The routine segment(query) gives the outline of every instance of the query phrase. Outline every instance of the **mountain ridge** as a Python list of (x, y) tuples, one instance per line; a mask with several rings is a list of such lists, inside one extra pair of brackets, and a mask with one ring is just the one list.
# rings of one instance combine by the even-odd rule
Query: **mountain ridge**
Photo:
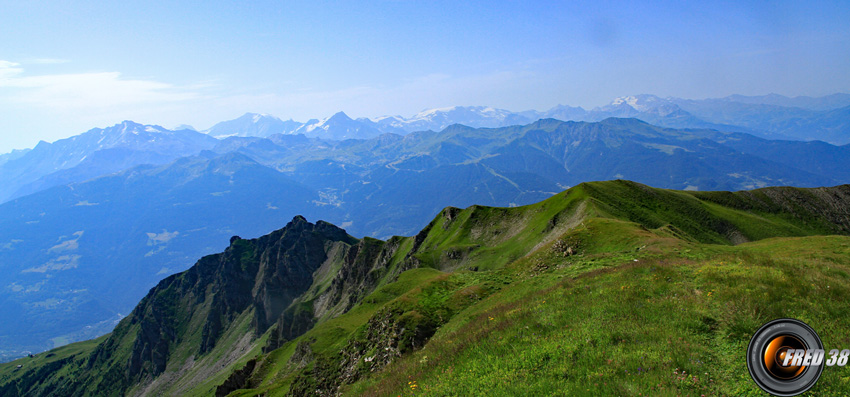
[[(551, 268), (547, 262), (599, 256), (623, 266), (637, 256), (643, 260), (676, 246), (674, 252), (707, 244), (720, 247), (779, 237), (850, 234), (850, 185), (810, 189), (784, 187), (735, 192), (687, 192), (658, 189), (625, 180), (583, 183), (544, 201), (519, 208), (472, 206), (465, 209), (446, 207), (414, 237), (394, 237), (386, 241), (354, 238), (335, 226), (321, 221), (311, 224), (298, 215), (283, 228), (257, 239), (245, 240), (234, 236), (225, 252), (201, 258), (191, 269), (160, 281), (110, 336), (35, 356), (44, 367), (29, 368), (13, 373), (15, 363), (0, 365), (3, 392), (118, 395), (126, 393), (157, 394), (191, 391), (222, 395), (241, 388), (285, 387), (292, 395), (317, 390), (332, 394), (425, 347), (438, 330), (463, 310), (502, 290)], [(422, 299), (448, 287), (449, 294), (435, 301)], [(326, 310), (340, 303), (341, 311)]]
[[(42, 141), (31, 150), (21, 154), (16, 158), (0, 164), (0, 202), (25, 195), (61, 183), (84, 181), (92, 177), (123, 170), (129, 167), (146, 163), (161, 164), (183, 156), (198, 154), (201, 150), (213, 148), (217, 140), (207, 135), (189, 130), (171, 131), (156, 125), (142, 125), (128, 120), (107, 128), (94, 128), (82, 134), (50, 143)], [(103, 155), (92, 161), (89, 157), (98, 152), (111, 149), (125, 151), (114, 159)], [(65, 175), (46, 179), (58, 171)]]
[[(527, 124), (543, 118), (554, 118), (566, 121), (599, 121), (612, 117), (633, 117), (657, 125), (674, 128), (710, 128), (730, 132), (744, 132), (771, 139), (823, 140), (836, 144), (850, 144), (850, 131), (835, 112), (850, 106), (850, 94), (838, 94), (821, 97), (787, 97), (775, 94), (759, 96), (732, 95), (720, 98), (698, 100), (669, 97), (663, 98), (649, 94), (632, 95), (615, 98), (608, 104), (590, 109), (559, 105), (543, 111), (531, 110), (517, 112), (486, 106), (460, 106), (426, 109), (410, 117), (384, 116), (350, 119), (333, 126), (325, 125), (342, 111), (322, 120), (312, 119), (304, 123), (289, 121), (288, 127), (276, 128), (277, 133), (290, 134), (304, 133), (309, 136), (326, 139), (368, 139), (383, 133), (405, 134), (417, 131), (439, 131), (453, 124), (462, 124), (478, 128), (493, 128)], [(219, 124), (233, 123), (257, 115), (249, 113), (235, 120)], [(239, 135), (267, 137), (269, 133), (248, 133)], [(264, 127), (245, 127), (247, 131)]]
[[(528, 124), (541, 118), (554, 118), (566, 121), (600, 121), (612, 117), (634, 117), (653, 124), (670, 128), (713, 129), (729, 133), (748, 133), (766, 139), (821, 140), (837, 145), (850, 144), (850, 130), (846, 121), (850, 110), (850, 94), (835, 94), (819, 98), (803, 97), (790, 98), (773, 94), (753, 97), (733, 95), (724, 98), (696, 100), (642, 94), (615, 98), (610, 104), (590, 109), (558, 105), (546, 111), (528, 111), (516, 112), (484, 106), (458, 106), (425, 110), (408, 118), (393, 116), (353, 119), (341, 112), (321, 120), (315, 119), (303, 123), (290, 120), (284, 121), (267, 114), (247, 113), (237, 119), (221, 122), (203, 132), (209, 137), (224, 139), (231, 137), (251, 137), (268, 138), (279, 134), (290, 135), (304, 134), (308, 137), (328, 140), (369, 139), (385, 134), (405, 135), (417, 131), (440, 131), (453, 124), (463, 124), (478, 128), (495, 128)], [(153, 125), (146, 126), (126, 121), (104, 129), (96, 128), (79, 135), (52, 143), (40, 142), (33, 150), (11, 152), (0, 156), (0, 202), (19, 197), (53, 186), (82, 181), (142, 164), (163, 164), (180, 156), (193, 155), (215, 146), (215, 141), (198, 136), (192, 128), (183, 128), (181, 134)], [(105, 130), (113, 137), (124, 136), (129, 127), (130, 136), (157, 134), (170, 137), (165, 142), (156, 138), (103, 141)], [(103, 149), (114, 153), (90, 156)], [(191, 135), (196, 142), (185, 141)]]

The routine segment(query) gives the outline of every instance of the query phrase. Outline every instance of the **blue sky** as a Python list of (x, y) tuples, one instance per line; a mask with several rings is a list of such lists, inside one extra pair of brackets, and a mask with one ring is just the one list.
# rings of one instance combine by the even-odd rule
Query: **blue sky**
[(653, 2), (409, 1), (333, 2), (127, 1), (46, 2), (0, 0), (0, 153), (35, 145), (40, 139), (51, 141), (126, 120), (171, 127), (185, 123), (201, 129), (248, 112), (261, 112), (301, 121), (325, 117), (341, 109), (353, 117), (393, 114), (408, 116), (426, 108), (460, 105), (488, 105), (512, 110), (547, 109), (559, 103), (590, 108), (604, 104), (618, 96), (644, 93), (692, 98), (720, 97), (732, 94), (757, 95), (771, 93), (816, 96), (850, 91), (850, 2)]

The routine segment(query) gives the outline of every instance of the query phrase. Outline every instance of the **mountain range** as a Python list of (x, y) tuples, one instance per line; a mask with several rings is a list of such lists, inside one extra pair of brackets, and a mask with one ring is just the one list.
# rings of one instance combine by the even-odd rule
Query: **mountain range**
[(440, 131), (455, 124), (477, 127), (495, 128), (528, 124), (540, 119), (552, 118), (565, 121), (600, 121), (610, 117), (635, 118), (659, 126), (674, 128), (714, 129), (725, 132), (742, 132), (772, 140), (819, 140), (838, 145), (850, 143), (850, 94), (836, 94), (819, 98), (803, 97), (790, 98), (773, 94), (754, 97), (735, 95), (719, 99), (691, 100), (643, 95), (616, 98), (610, 104), (587, 111), (583, 108), (559, 105), (545, 112), (533, 111), (516, 112), (481, 106), (438, 108), (423, 111), (409, 118), (398, 116), (353, 119), (341, 111), (322, 120), (313, 119), (303, 123), (292, 120), (283, 121), (271, 115), (248, 113), (236, 119), (219, 123), (204, 132), (206, 136), (185, 125), (173, 131), (154, 125), (143, 125), (127, 121), (108, 128), (97, 128), (76, 136), (51, 143), (41, 142), (32, 149), (14, 151), (0, 156), (0, 203), (54, 186), (83, 181), (143, 164), (164, 164), (184, 156), (195, 155), (218, 144), (213, 138), (246, 137), (268, 138), (276, 134), (299, 135), (326, 140), (371, 139), (387, 133), (402, 135), (419, 131)]
[(33, 193), (49, 187), (86, 180), (126, 169), (141, 164), (164, 164), (179, 157), (196, 154), (202, 150), (211, 148), (219, 141), (211, 136), (187, 129), (174, 131), (158, 126), (137, 124), (129, 120), (107, 128), (96, 128), (75, 136), (50, 143), (42, 141), (30, 150), (13, 152), (4, 156), (0, 162), (0, 202)]
[[(635, 119), (611, 119), (593, 123), (545, 119), (523, 126), (478, 129), (455, 124), (440, 131), (413, 132), (405, 135), (385, 134), (366, 140), (326, 140), (298, 135), (273, 134), (267, 138), (233, 136), (220, 141), (192, 131), (166, 132), (163, 139), (182, 134), (201, 143), (184, 150), (199, 152), (161, 165), (141, 165), (92, 179), (56, 186), (0, 204), (0, 261), (8, 275), (0, 295), (0, 314), (27, 324), (26, 328), (11, 322), (0, 325), (0, 351), (37, 351), (106, 332), (161, 278), (187, 268), (194, 258), (218, 251), (234, 235), (250, 237), (265, 234), (296, 214), (324, 219), (344, 227), (353, 235), (383, 238), (416, 233), (444, 206), (466, 207), (471, 205), (518, 206), (534, 203), (586, 180), (630, 179), (658, 187), (697, 190), (736, 190), (778, 185), (821, 186), (850, 182), (850, 147), (817, 142), (771, 141), (742, 133), (660, 128)], [(128, 131), (145, 131), (156, 128), (124, 123), (106, 130), (121, 136)], [(85, 159), (64, 171), (80, 176)]]
[[(386, 239), (356, 238), (330, 223), (295, 216), (283, 228), (252, 240), (233, 235), (224, 251), (200, 258), (189, 270), (162, 279), (108, 335), (0, 365), (0, 395), (337, 395), (472, 394), (483, 389), (498, 395), (533, 394), (757, 394), (740, 356), (755, 329), (769, 319), (796, 316), (817, 325), (826, 347), (846, 343), (849, 320), (839, 314), (850, 291), (845, 283), (850, 267), (850, 185), (811, 189), (777, 187), (738, 192), (678, 192), (621, 180), (581, 184), (538, 203), (514, 208), (476, 206), (444, 208), (421, 230), (411, 236)], [(846, 394), (847, 385), (837, 373), (823, 376), (814, 390), (823, 394)]]
[(458, 106), (425, 110), (409, 118), (398, 116), (353, 119), (341, 112), (322, 120), (314, 119), (302, 123), (291, 120), (283, 121), (272, 116), (248, 113), (237, 119), (217, 124), (206, 132), (215, 137), (244, 136), (267, 137), (272, 134), (302, 134), (311, 137), (340, 140), (345, 139), (369, 139), (384, 133), (404, 134), (417, 131), (440, 131), (453, 124), (460, 124), (468, 126), (493, 128), (527, 124), (540, 119), (551, 118), (567, 121), (600, 121), (610, 117), (639, 119), (655, 125), (673, 128), (707, 128), (730, 132), (744, 132), (771, 139), (818, 140), (841, 145), (850, 143), (850, 126), (847, 122), (850, 111), (850, 94), (835, 94), (819, 98), (805, 97), (793, 98), (772, 94), (763, 96), (748, 96), (736, 95), (715, 99), (693, 100), (669, 97), (664, 99), (653, 95), (626, 96), (614, 99), (610, 104), (588, 110), (578, 107), (559, 105), (545, 111), (532, 110), (517, 112), (482, 106)]
[[(850, 146), (779, 138), (782, 128), (832, 120), (833, 124), (804, 130), (810, 136), (847, 136), (841, 126), (850, 95), (840, 94), (819, 98), (770, 96), (698, 100), (664, 99), (647, 95), (618, 98), (607, 106), (590, 110), (560, 105), (546, 112), (514, 112), (486, 107), (454, 107), (424, 111), (412, 117), (351, 118), (341, 112), (323, 120), (282, 121), (268, 115), (249, 114), (199, 133), (190, 127), (174, 130), (126, 121), (108, 128), (96, 128), (74, 137), (0, 155), (0, 239), (0, 265), (9, 275), (0, 290), (0, 314), (28, 324), (23, 328), (15, 322), (0, 325), (0, 357), (11, 357), (106, 333), (158, 279), (187, 268), (193, 259), (217, 251), (232, 235), (257, 236), (268, 232), (296, 214), (323, 218), (344, 227), (351, 235), (381, 238), (416, 233), (441, 207), (474, 205), (516, 206), (534, 203), (584, 181), (623, 178), (663, 188), (698, 190), (736, 190), (782, 185), (810, 187), (850, 183)], [(595, 119), (610, 115), (626, 116), (593, 122), (566, 122), (553, 119)], [(686, 128), (676, 129), (654, 126), (640, 120)]]

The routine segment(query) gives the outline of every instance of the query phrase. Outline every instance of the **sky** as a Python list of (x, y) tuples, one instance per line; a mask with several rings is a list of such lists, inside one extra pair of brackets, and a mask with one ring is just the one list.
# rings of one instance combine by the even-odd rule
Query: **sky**
[(750, 95), (777, 94), (819, 96), (850, 90), (850, 2), (714, 1), (697, 2), (517, 1), (249, 1), (0, 1), (0, 153), (34, 146), (39, 140), (52, 141), (127, 120), (172, 128), (183, 123), (202, 129), (249, 112), (268, 113), (284, 119), (303, 121), (345, 111), (350, 117), (410, 116), (424, 109), (460, 105), (484, 105), (513, 110), (545, 110), (560, 104), (590, 108), (603, 105), (617, 97), (642, 93), (698, 99), (739, 94)]

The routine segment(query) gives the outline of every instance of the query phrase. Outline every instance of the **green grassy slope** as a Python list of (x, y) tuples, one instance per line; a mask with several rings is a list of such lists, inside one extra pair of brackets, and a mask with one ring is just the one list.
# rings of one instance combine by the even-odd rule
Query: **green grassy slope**
[[(850, 288), (850, 238), (841, 236), (778, 238), (731, 247), (688, 243), (671, 245), (657, 241), (658, 252), (610, 257), (586, 257), (536, 273), (527, 273), (505, 289), (462, 312), (441, 328), (423, 349), (404, 357), (363, 380), (343, 389), (346, 395), (476, 395), (484, 392), (497, 395), (764, 395), (749, 378), (744, 359), (748, 340), (759, 326), (772, 319), (792, 316), (813, 325), (828, 348), (850, 346), (850, 322), (845, 315)], [(813, 391), (819, 395), (848, 395), (850, 380), (845, 368), (828, 368)], [(640, 242), (652, 244), (652, 239)]]
[[(836, 273), (811, 271), (819, 267), (806, 265), (813, 281), (826, 282), (849, 270), (847, 237), (816, 237), (772, 240), (735, 246), (731, 243), (775, 236), (804, 236), (842, 232), (847, 224), (841, 222), (842, 211), (811, 210), (829, 206), (810, 197), (811, 209), (783, 208), (784, 195), (775, 191), (693, 193), (654, 189), (624, 181), (584, 184), (536, 205), (509, 209), (474, 206), (464, 210), (446, 209), (418, 236), (414, 255), (426, 266), (447, 272), (385, 303), (381, 309), (373, 305), (386, 299), (367, 298), (357, 317), (345, 315), (350, 327), (329, 329), (325, 323), (267, 357), (268, 364), (239, 395), (284, 395), (319, 389), (357, 395), (439, 394), (476, 394), (487, 390), (518, 395), (561, 395), (566, 389), (575, 394), (721, 393), (754, 391), (739, 355), (711, 361), (716, 378), (685, 381), (681, 372), (699, 370), (690, 360), (704, 353), (717, 357), (740, 349), (759, 325), (776, 316), (815, 318), (831, 329), (840, 329), (842, 324), (831, 322), (817, 310), (837, 310), (841, 304), (824, 298), (793, 314), (784, 310), (788, 302), (772, 303), (807, 252), (814, 261), (832, 261), (844, 268)], [(407, 350), (388, 340), (373, 340), (364, 334), (379, 328), (376, 319), (434, 333)], [(380, 346), (398, 350), (387, 367), (372, 365), (381, 355)], [(752, 204), (750, 197), (773, 196), (773, 206)], [(778, 261), (786, 267), (764, 279), (764, 269)], [(351, 363), (352, 347), (359, 362), (340, 372), (338, 363)], [(614, 352), (620, 355), (616, 364), (604, 357)], [(797, 253), (789, 256), (774, 247), (783, 246)], [(299, 380), (307, 382), (309, 387), (291, 388)], [(636, 370), (643, 381), (636, 383), (630, 378)], [(784, 189), (793, 196), (809, 190)], [(590, 374), (609, 377), (596, 383)], [(845, 390), (839, 384), (823, 390)], [(597, 352), (580, 352), (589, 346)], [(695, 333), (697, 339), (681, 341)], [(793, 301), (810, 299), (804, 294)]]
[[(326, 394), (375, 395), (442, 395), (491, 393), (517, 395), (694, 395), (758, 394), (742, 359), (750, 336), (763, 322), (780, 317), (797, 317), (812, 324), (829, 347), (850, 346), (849, 322), (842, 318), (850, 291), (850, 237), (850, 195), (850, 186), (815, 189), (771, 188), (745, 192), (686, 192), (657, 189), (626, 181), (584, 183), (540, 203), (516, 208), (446, 208), (417, 236), (359, 242), (357, 254), (329, 251), (330, 260), (313, 273), (313, 285), (289, 308), (308, 311), (319, 306), (324, 294), (336, 288), (358, 298), (353, 307), (339, 303), (324, 312), (311, 330), (291, 340), (280, 340), (279, 348), (264, 352), (263, 345), (283, 322), (259, 336), (252, 334), (249, 311), (231, 321), (210, 353), (195, 361), (193, 331), (175, 345), (168, 367), (160, 377), (131, 391), (155, 394), (212, 395), (226, 381), (233, 395), (301, 395), (319, 390)], [(84, 365), (92, 352), (105, 347), (93, 340), (0, 366), (0, 393), (46, 395), (53, 391), (37, 385), (38, 374), (52, 373), (51, 388), (64, 382), (63, 374), (85, 374), (96, 379), (120, 375)], [(815, 389), (825, 395), (850, 393), (850, 378), (838, 369), (826, 372)], [(341, 271), (368, 282), (361, 296), (344, 289), (333, 275)], [(118, 342), (110, 348), (126, 349), (133, 339)], [(202, 304), (190, 318), (205, 318)], [(226, 367), (215, 366), (226, 355)]]

